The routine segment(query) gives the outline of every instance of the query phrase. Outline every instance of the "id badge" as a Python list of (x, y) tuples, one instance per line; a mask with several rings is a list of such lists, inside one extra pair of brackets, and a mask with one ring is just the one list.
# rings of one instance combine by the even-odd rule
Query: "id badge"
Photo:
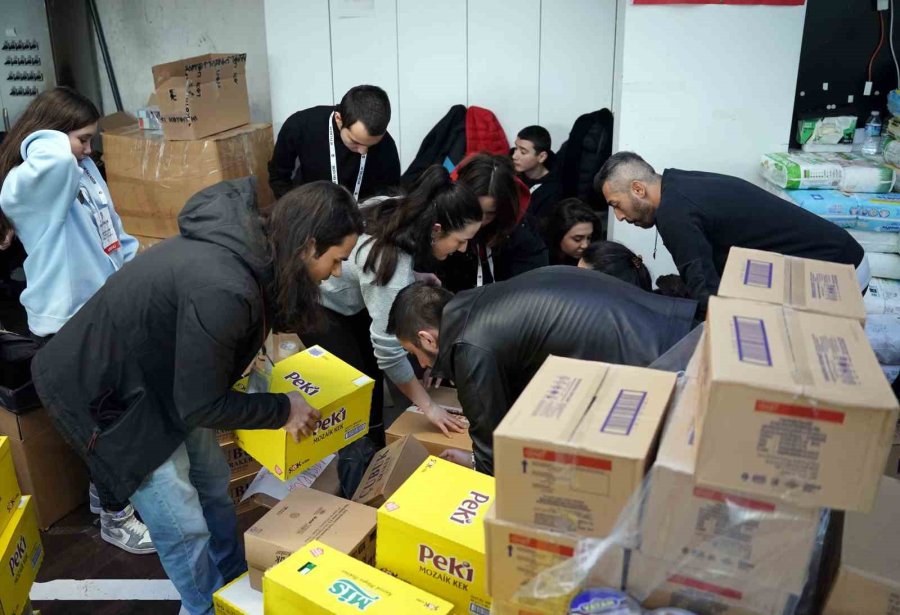
[(104, 207), (93, 214), (96, 223), (98, 228), (101, 240), (101, 244), (105, 253), (110, 254), (121, 247), (121, 244), (112, 223), (109, 207)]

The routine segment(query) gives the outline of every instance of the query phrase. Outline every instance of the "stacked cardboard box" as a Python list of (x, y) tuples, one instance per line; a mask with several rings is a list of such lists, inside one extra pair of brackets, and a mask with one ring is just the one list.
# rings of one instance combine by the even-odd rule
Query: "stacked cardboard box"
[(103, 132), (103, 152), (110, 192), (126, 231), (138, 237), (143, 250), (157, 239), (178, 235), (177, 216), (188, 199), (197, 192), (222, 180), (255, 176), (258, 205), (262, 209), (274, 201), (268, 182), (267, 163), (275, 146), (270, 124), (251, 124), (245, 73), (246, 54), (206, 54), (153, 67), (155, 93), (160, 109), (161, 132), (142, 129), (133, 118), (107, 127)]
[[(491, 597), (509, 613), (516, 609), (549, 614), (566, 610), (568, 595), (538, 601), (515, 596), (521, 587), (541, 572), (572, 557), (580, 538), (606, 538), (642, 481), (652, 462), (660, 430), (675, 382), (675, 375), (667, 372), (549, 356), (494, 433), (494, 468), (498, 486), (495, 513), (486, 520)], [(593, 584), (620, 587), (624, 550), (613, 546), (602, 555), (593, 570)]]
[(375, 453), (353, 496), (352, 501), (377, 508), (386, 502), (399, 488), (421, 465), (428, 458), (429, 454), (425, 447), (411, 435), (407, 435)]
[(733, 248), (724, 273), (719, 296), (710, 299), (705, 332), (681, 387), (642, 506), (640, 545), (631, 555), (626, 585), (649, 608), (676, 606), (696, 611), (733, 614), (789, 612), (804, 589), (819, 524), (820, 506), (866, 512), (875, 500), (897, 419), (897, 402), (881, 374), (861, 325), (865, 311), (851, 267)]
[(488, 615), (492, 603), (487, 593), (484, 520), (494, 501), (494, 479), (470, 469), (430, 456), (402, 486), (377, 511), (378, 538), (376, 558), (378, 568), (453, 604), (460, 613)]
[(18, 484), (23, 494), (32, 496), (32, 506), (37, 512), (39, 527), (47, 528), (83, 503), (87, 499), (88, 485), (88, 474), (85, 464), (59, 434), (46, 410), (41, 408), (17, 414), (0, 407), (0, 435), (7, 436)]

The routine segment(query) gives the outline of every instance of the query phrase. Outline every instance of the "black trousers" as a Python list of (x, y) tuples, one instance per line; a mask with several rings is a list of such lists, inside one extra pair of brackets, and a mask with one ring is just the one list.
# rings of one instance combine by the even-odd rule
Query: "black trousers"
[(321, 331), (300, 333), (301, 341), (307, 346), (319, 345), (374, 380), (375, 384), (372, 395), (369, 432), (367, 436), (378, 449), (385, 445), (385, 431), (383, 415), (384, 407), (384, 377), (376, 361), (370, 335), (371, 319), (366, 309), (352, 316), (343, 315), (326, 308), (326, 325)]

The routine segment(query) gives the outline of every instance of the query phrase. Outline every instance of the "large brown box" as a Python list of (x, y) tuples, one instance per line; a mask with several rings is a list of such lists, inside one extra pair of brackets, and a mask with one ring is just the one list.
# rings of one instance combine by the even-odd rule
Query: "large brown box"
[(22, 493), (34, 496), (40, 528), (47, 528), (83, 503), (87, 499), (88, 485), (88, 473), (85, 465), (75, 452), (63, 439), (57, 431), (45, 409), (41, 408), (19, 415), (0, 407), (0, 433), (9, 437), (17, 477)]
[(319, 540), (330, 546), (369, 564), (374, 564), (375, 551), (376, 509), (311, 489), (300, 488), (293, 491), (283, 500), (279, 502), (245, 533), (245, 545), (251, 585), (255, 589), (262, 591), (262, 577), (266, 570), (278, 563), (313, 540)]
[(714, 297), (709, 300), (701, 378), (704, 396), (698, 415), (698, 448), (695, 475), (699, 485), (783, 500), (799, 506), (864, 511), (870, 510), (890, 451), (898, 410), (898, 402), (884, 376), (860, 323), (854, 320), (794, 310), (777, 305)]
[(239, 126), (250, 123), (249, 102), (245, 72), (247, 54), (206, 54), (154, 66), (152, 70), (157, 101), (160, 108), (160, 119), (165, 137), (170, 140), (195, 140)]
[(224, 180), (255, 176), (259, 208), (263, 208), (275, 201), (269, 185), (267, 165), (275, 145), (271, 124), (249, 124), (196, 141), (166, 141), (160, 133), (126, 127), (107, 131), (102, 134), (108, 187), (117, 212), (121, 216), (126, 233), (150, 238), (163, 238), (178, 235), (177, 217), (188, 200), (200, 190)]
[(422, 444), (411, 435), (407, 435), (375, 453), (352, 499), (356, 502), (378, 508), (411, 476), (428, 457), (429, 453)]

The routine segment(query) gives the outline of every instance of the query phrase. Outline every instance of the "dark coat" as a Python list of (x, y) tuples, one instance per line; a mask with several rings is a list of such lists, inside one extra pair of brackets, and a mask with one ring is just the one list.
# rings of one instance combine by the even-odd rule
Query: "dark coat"
[(458, 294), (444, 307), (439, 337), (440, 350), (435, 365), (434, 374), (455, 380), (463, 412), (469, 421), (477, 470), (493, 474), (492, 433), (548, 355), (646, 367), (687, 334), (692, 326), (696, 303), (690, 300), (662, 297), (598, 272), (566, 266), (540, 268), (502, 283), (489, 285)]
[(597, 209), (606, 210), (606, 204), (602, 196), (597, 194), (593, 188), (593, 178), (612, 153), (613, 117), (608, 108), (579, 116), (574, 124), (567, 141), (559, 153), (561, 166), (559, 176), (561, 198), (577, 197)]
[(423, 171), (433, 164), (439, 164), (444, 165), (446, 158), (451, 161), (450, 170), (460, 163), (466, 154), (466, 120), (467, 110), (464, 105), (453, 105), (447, 113), (428, 133), (424, 139), (414, 159), (401, 178), (402, 185), (411, 186)]
[(545, 164), (548, 174), (539, 180), (536, 187), (531, 190), (530, 204), (527, 212), (541, 223), (552, 215), (556, 205), (561, 199), (561, 187), (559, 178), (560, 164), (559, 156), (555, 155), (551, 152)]
[(266, 298), (263, 290), (271, 286), (272, 270), (267, 243), (257, 212), (254, 180), (247, 178), (219, 183), (191, 197), (179, 217), (180, 235), (143, 252), (113, 276), (34, 358), (32, 370), (37, 391), (63, 436), (86, 461), (104, 501), (127, 501), (143, 479), (166, 461), (194, 428), (278, 428), (286, 423), (290, 402), (284, 394), (240, 394), (230, 389), (262, 346), (272, 314), (265, 315)]

